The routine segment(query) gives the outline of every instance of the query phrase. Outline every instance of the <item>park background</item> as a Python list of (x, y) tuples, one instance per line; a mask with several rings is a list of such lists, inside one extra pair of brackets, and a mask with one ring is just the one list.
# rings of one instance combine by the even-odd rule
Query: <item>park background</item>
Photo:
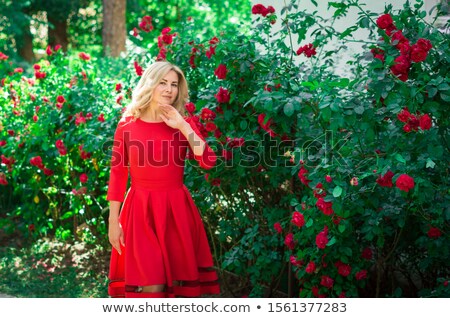
[(110, 247), (107, 238), (108, 205), (106, 195), (112, 134), (144, 67), (156, 59), (166, 59), (183, 67), (190, 85), (191, 103), (187, 108), (219, 158), (216, 168), (205, 172), (188, 157), (185, 180), (202, 214), (221, 281), (222, 297), (449, 297), (449, 132), (447, 111), (450, 98), (449, 83), (448, 1), (388, 1), (384, 2), (296, 0), (250, 1), (168, 0), (164, 1), (124, 0), (66, 1), (62, 0), (6, 1), (0, 1), (1, 16), (0, 33), (0, 291), (18, 297), (106, 297), (107, 272)]

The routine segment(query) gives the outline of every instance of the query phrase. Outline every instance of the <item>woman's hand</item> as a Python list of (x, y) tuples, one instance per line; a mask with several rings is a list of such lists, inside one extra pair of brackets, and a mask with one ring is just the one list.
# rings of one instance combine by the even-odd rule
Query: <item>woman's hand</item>
[(109, 222), (109, 226), (108, 233), (109, 241), (113, 247), (117, 250), (117, 252), (121, 255), (122, 251), (121, 250), (121, 246), (125, 246), (123, 230), (119, 221), (118, 220), (114, 220)]
[(184, 124), (186, 124), (185, 120), (184, 119), (180, 113), (172, 106), (168, 104), (159, 104), (160, 109), (161, 113), (160, 115), (164, 122), (169, 126), (175, 129), (181, 129)]

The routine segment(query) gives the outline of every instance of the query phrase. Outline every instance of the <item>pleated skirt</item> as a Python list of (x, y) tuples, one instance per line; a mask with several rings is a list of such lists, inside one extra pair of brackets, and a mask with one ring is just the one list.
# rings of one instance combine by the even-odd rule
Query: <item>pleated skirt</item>
[[(204, 226), (197, 208), (187, 188), (183, 185), (175, 189), (163, 190), (151, 189), (132, 185), (123, 204), (119, 219), (124, 232), (125, 245), (121, 249), (121, 255), (113, 248), (111, 253), (108, 292), (111, 297), (173, 297), (177, 296), (186, 297), (198, 297), (208, 294), (220, 294), (217, 272), (213, 269), (213, 261)], [(159, 293), (152, 293), (142, 292), (142, 286), (164, 285), (164, 291)]]

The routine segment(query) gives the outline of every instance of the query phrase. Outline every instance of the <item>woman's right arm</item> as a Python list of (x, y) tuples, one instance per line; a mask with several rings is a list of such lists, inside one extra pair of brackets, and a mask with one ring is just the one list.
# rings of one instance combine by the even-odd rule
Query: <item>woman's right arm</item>
[(109, 240), (112, 246), (117, 250), (120, 255), (121, 253), (121, 245), (125, 246), (124, 241), (124, 236), (122, 228), (119, 222), (119, 216), (120, 208), (122, 203), (119, 201), (110, 201), (109, 210), (110, 210), (109, 215), (109, 223), (108, 234)]
[(112, 152), (110, 175), (108, 186), (107, 199), (110, 202), (109, 207), (110, 208), (109, 215), (109, 223), (108, 234), (111, 245), (121, 254), (121, 245), (124, 245), (124, 236), (122, 228), (119, 221), (119, 216), (121, 205), (124, 200), (128, 179), (128, 157), (124, 141), (123, 122), (120, 122), (118, 125), (114, 135), (114, 142)]

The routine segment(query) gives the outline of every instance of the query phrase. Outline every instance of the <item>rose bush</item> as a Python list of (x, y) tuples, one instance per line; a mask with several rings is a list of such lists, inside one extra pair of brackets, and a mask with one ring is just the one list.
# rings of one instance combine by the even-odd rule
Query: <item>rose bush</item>
[[(182, 66), (190, 85), (190, 102), (185, 107), (219, 157), (216, 167), (206, 173), (191, 160), (187, 166), (185, 183), (190, 188), (203, 216), (217, 262), (224, 271), (237, 275), (238, 287), (223, 286), (237, 296), (280, 296), (321, 297), (448, 296), (449, 222), (448, 197), (448, 118), (445, 113), (450, 94), (448, 80), (449, 52), (448, 37), (425, 21), (420, 1), (395, 12), (389, 7), (381, 14), (366, 12), (356, 1), (330, 2), (329, 7), (336, 10), (329, 22), (317, 15), (298, 10), (298, 1), (293, 1), (280, 12), (260, 4), (252, 8), (256, 26), (250, 35), (232, 29), (202, 41), (191, 21), (164, 28), (160, 35), (152, 34), (148, 17), (138, 22), (150, 31), (141, 34), (147, 44), (151, 36), (158, 45), (150, 56), (133, 53), (124, 61), (96, 61), (86, 53), (71, 61), (59, 51), (37, 64), (31, 72), (21, 73), (0, 53), (2, 79), (0, 141), (2, 160), (0, 180), (2, 206), (7, 206), (2, 227), (18, 225), (23, 235), (53, 233), (66, 238), (75, 233), (84, 233), (105, 242), (106, 192), (111, 138), (123, 106), (129, 101), (130, 91), (150, 59), (166, 59)], [(370, 33), (361, 52), (348, 62), (348, 75), (335, 73), (335, 61), (356, 28), (367, 28)], [(351, 6), (360, 11), (358, 22), (343, 32), (336, 32), (332, 22), (345, 16)], [(281, 20), (283, 28), (276, 34), (272, 33), (273, 22)], [(324, 48), (335, 39), (342, 41), (330, 49)], [(307, 32), (313, 36), (310, 43), (305, 42)], [(295, 33), (299, 43), (291, 42)]]

